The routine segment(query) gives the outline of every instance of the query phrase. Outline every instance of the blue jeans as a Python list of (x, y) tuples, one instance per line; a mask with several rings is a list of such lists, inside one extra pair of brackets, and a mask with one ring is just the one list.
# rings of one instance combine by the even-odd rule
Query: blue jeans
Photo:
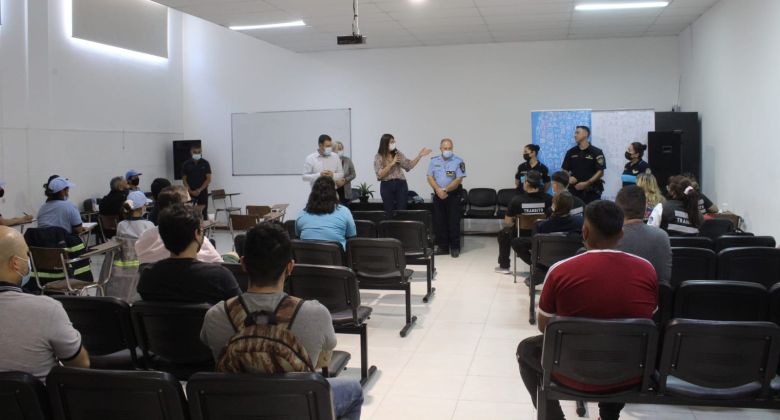
[(392, 179), (394, 180), (382, 181), (380, 184), (380, 194), (384, 205), (384, 209), (388, 217), (392, 217), (395, 210), (407, 210), (407, 205), (408, 185), (406, 180), (400, 179)]
[(331, 387), (333, 404), (337, 419), (358, 420), (360, 419), (361, 410), (364, 399), (361, 385), (357, 380), (345, 378), (337, 378), (326, 378)]

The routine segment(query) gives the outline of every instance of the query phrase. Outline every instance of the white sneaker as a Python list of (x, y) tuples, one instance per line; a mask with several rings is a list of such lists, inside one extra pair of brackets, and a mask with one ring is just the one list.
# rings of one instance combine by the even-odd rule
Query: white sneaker
[(498, 266), (497, 266), (494, 271), (497, 273), (504, 274), (511, 274), (511, 272), (510, 268), (505, 268)]

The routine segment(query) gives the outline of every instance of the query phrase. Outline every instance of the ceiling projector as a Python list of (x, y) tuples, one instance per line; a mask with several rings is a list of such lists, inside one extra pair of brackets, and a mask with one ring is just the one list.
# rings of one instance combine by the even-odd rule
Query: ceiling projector
[(339, 36), (337, 38), (337, 45), (357, 45), (366, 43), (366, 38), (360, 34), (358, 19), (358, 0), (353, 0), (353, 18), (352, 33), (351, 35)]

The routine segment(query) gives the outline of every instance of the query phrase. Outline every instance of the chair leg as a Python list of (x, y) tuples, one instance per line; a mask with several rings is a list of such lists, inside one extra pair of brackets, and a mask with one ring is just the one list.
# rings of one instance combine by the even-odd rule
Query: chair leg
[(367, 325), (363, 323), (360, 327), (360, 336), (361, 358), (361, 381), (360, 379), (361, 386), (365, 386), (365, 385), (375, 373), (377, 369), (374, 365), (369, 366), (368, 361), (368, 354), (367, 331)]
[(547, 407), (546, 394), (543, 390), (541, 386), (537, 388), (537, 420), (546, 420), (547, 414)]
[(434, 293), (436, 289), (432, 287), (432, 281), (434, 268), (433, 265), (433, 259), (431, 258), (428, 262), (426, 270), (427, 282), (427, 294), (423, 297), (422, 301), (426, 303), (432, 298)]
[(587, 413), (587, 407), (585, 402), (583, 401), (577, 400), (576, 403), (576, 412), (579, 417), (585, 417)]
[(517, 253), (513, 251), (513, 270), (512, 268), (513, 274), (513, 282), (516, 283), (517, 283)]
[(535, 308), (536, 304), (535, 300), (536, 296), (535, 281), (534, 283), (533, 277), (529, 277), (529, 324), (534, 325), (536, 322), (536, 317)]
[(410, 283), (407, 282), (405, 286), (405, 295), (406, 317), (406, 322), (405, 326), (401, 329), (400, 334), (401, 337), (405, 337), (408, 333), (409, 330), (417, 319), (417, 317), (411, 315), (411, 296)]

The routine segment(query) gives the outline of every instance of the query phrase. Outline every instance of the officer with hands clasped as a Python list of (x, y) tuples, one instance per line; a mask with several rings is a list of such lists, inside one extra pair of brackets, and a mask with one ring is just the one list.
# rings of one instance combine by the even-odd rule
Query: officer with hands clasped
[(453, 153), (453, 143), (451, 139), (446, 138), (440, 141), (441, 155), (432, 158), (427, 173), (427, 179), (434, 192), (433, 205), (434, 210), (433, 219), (438, 248), (435, 254), (443, 255), (449, 252), (453, 258), (458, 258), (460, 251), (460, 223), (462, 214), (461, 209), (461, 183), (466, 174), (465, 162)]

